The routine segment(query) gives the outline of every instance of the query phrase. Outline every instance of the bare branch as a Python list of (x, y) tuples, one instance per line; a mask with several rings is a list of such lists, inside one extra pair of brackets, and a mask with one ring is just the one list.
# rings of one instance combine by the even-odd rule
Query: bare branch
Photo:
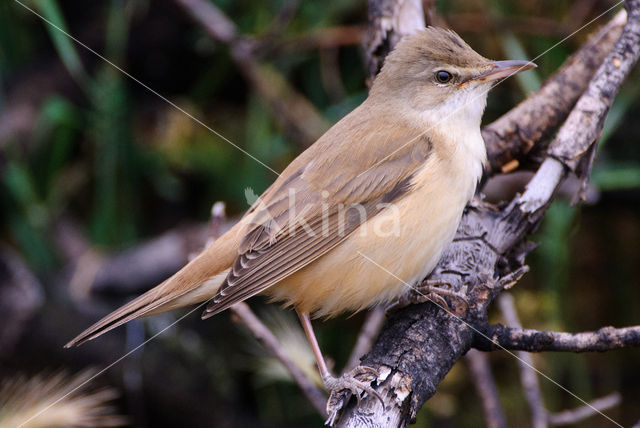
[[(532, 356), (526, 352), (519, 351), (516, 354), (518, 358), (518, 364), (520, 368), (520, 376), (525, 395), (531, 411), (532, 423), (532, 427), (537, 428), (543, 428), (547, 427), (547, 414), (539, 384), (537, 374), (532, 368), (534, 364)], [(501, 311), (507, 325), (512, 327), (521, 328), (521, 324), (517, 314), (513, 297), (511, 294), (503, 293), (498, 300)]]
[(565, 119), (580, 96), (585, 91), (590, 80), (604, 59), (609, 53), (620, 36), (626, 20), (626, 11), (621, 11), (582, 46), (577, 52), (572, 55), (556, 73), (547, 79), (541, 88), (500, 118), (483, 128), (482, 134), (486, 144), (490, 167), (495, 172), (500, 172), (504, 166), (528, 153), (532, 148), (550, 136)]
[(274, 334), (265, 326), (251, 310), (246, 303), (241, 302), (232, 306), (230, 309), (235, 316), (234, 320), (242, 323), (250, 330), (257, 340), (261, 342), (269, 352), (281, 362), (304, 393), (312, 404), (320, 414), (325, 414), (326, 410), (326, 397), (323, 392), (316, 387), (313, 383), (293, 361), (285, 351)]
[(640, 23), (633, 14), (640, 14), (633, 6), (635, 2), (631, 1), (626, 3), (631, 11), (631, 15), (620, 38), (611, 52), (600, 67), (584, 93), (580, 98), (550, 146), (549, 155), (562, 161), (571, 171), (575, 172), (581, 159), (598, 140), (607, 113), (622, 83), (638, 60), (640, 33)]
[(236, 219), (226, 220), (219, 227), (218, 233), (212, 230), (212, 225), (205, 223), (196, 223), (182, 225), (140, 243), (120, 253), (113, 255), (107, 255), (100, 253), (86, 241), (80, 232), (77, 224), (71, 218), (61, 218), (56, 221), (55, 240), (58, 250), (73, 267), (71, 279), (69, 280), (72, 297), (81, 300), (92, 294), (105, 294), (128, 295), (147, 290), (150, 284), (159, 283), (179, 270), (189, 259), (190, 254), (199, 251), (205, 246), (207, 238), (213, 234), (218, 236), (232, 226)]
[(567, 410), (549, 415), (548, 419), (550, 424), (555, 426), (564, 425), (572, 425), (590, 417), (599, 414), (596, 412), (603, 412), (620, 404), (622, 399), (618, 392), (615, 392), (604, 397), (594, 400), (587, 405), (576, 408), (577, 409)]
[(375, 340), (386, 318), (385, 309), (379, 306), (369, 312), (364, 322), (358, 338), (346, 365), (345, 366), (345, 371), (349, 371), (358, 365), (362, 356), (370, 350), (374, 340)]
[(506, 420), (499, 398), (489, 363), (487, 354), (471, 348), (467, 353), (465, 357), (472, 375), (472, 380), (476, 388), (478, 396), (482, 404), (483, 409), (488, 428), (507, 428)]
[(640, 346), (640, 326), (621, 328), (605, 327), (593, 332), (568, 333), (562, 332), (542, 331), (530, 329), (512, 328), (497, 324), (482, 330), (484, 335), (491, 338), (491, 342), (481, 336), (474, 344), (475, 348), (486, 351), (504, 349), (531, 352), (559, 351), (566, 352), (602, 352), (617, 349)]
[(228, 19), (221, 10), (209, 2), (198, 0), (176, 0), (196, 21), (202, 25), (207, 32), (216, 40), (229, 44), (235, 43), (238, 37), (238, 33), (235, 24)]
[[(566, 176), (567, 170), (576, 173), (587, 179), (595, 152), (595, 147), (601, 132), (608, 111), (619, 88), (637, 61), (640, 53), (640, 21), (637, 16), (630, 16), (622, 34), (611, 53), (606, 58), (590, 82), (585, 92), (579, 99), (574, 108), (550, 145), (548, 151), (548, 155), (537, 173), (528, 185), (526, 191), (519, 201), (525, 212), (534, 213), (551, 200), (552, 195)], [(635, 7), (635, 3), (631, 1), (626, 4), (632, 12), (640, 16), (640, 12)]]

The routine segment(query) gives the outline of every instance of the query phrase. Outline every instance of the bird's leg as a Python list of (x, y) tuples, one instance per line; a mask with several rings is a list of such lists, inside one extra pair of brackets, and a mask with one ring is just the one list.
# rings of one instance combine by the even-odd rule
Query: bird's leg
[(339, 377), (333, 376), (327, 366), (316, 338), (312, 325), (309, 314), (304, 312), (298, 312), (299, 317), (305, 333), (312, 348), (325, 389), (331, 393), (327, 403), (328, 420), (324, 423), (331, 426), (335, 422), (338, 412), (347, 402), (352, 395), (355, 395), (359, 404), (361, 396), (361, 392), (365, 392), (378, 398), (384, 407), (384, 402), (378, 393), (371, 387), (370, 383), (377, 378), (378, 373), (374, 368), (363, 366), (359, 366)]

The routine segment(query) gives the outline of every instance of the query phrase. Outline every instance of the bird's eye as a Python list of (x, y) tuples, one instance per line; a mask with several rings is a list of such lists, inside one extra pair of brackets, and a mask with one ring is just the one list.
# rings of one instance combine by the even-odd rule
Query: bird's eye
[(447, 83), (451, 81), (453, 77), (451, 73), (448, 72), (443, 70), (440, 70), (435, 73), (435, 78), (438, 83), (442, 83), (443, 84)]

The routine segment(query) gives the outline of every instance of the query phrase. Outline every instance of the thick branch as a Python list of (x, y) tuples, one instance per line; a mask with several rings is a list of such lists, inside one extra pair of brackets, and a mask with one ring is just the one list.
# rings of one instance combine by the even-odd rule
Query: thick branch
[(561, 160), (569, 168), (575, 172), (582, 157), (596, 142), (599, 137), (607, 113), (621, 85), (637, 61), (638, 57), (640, 37), (640, 10), (630, 7), (635, 2), (629, 2), (630, 15), (623, 33), (612, 51), (600, 67), (584, 94), (580, 98), (578, 102), (549, 148), (549, 155)]
[(609, 53), (620, 36), (626, 20), (626, 11), (621, 11), (584, 44), (581, 48), (565, 61), (564, 65), (559, 70), (546, 80), (541, 88), (503, 116), (483, 128), (482, 134), (485, 141), (491, 170), (495, 173), (500, 172), (503, 168), (514, 169), (511, 162), (519, 159), (533, 148), (535, 144), (540, 143), (550, 136), (565, 119), (578, 99), (586, 89), (590, 80), (604, 59)]

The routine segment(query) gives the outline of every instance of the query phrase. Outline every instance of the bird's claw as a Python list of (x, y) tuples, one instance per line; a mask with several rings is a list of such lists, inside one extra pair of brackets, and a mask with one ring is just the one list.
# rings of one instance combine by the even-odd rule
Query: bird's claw
[(361, 393), (364, 392), (377, 398), (384, 407), (384, 402), (381, 396), (371, 387), (370, 383), (378, 377), (378, 373), (374, 368), (365, 366), (359, 366), (339, 377), (328, 376), (323, 379), (323, 383), (326, 390), (330, 391), (330, 395), (326, 407), (328, 418), (325, 422), (326, 425), (333, 426), (339, 412), (349, 400), (352, 395), (356, 397), (359, 406), (361, 401)]
[(448, 297), (460, 301), (468, 308), (468, 302), (465, 295), (457, 291), (453, 290), (450, 284), (446, 282), (434, 280), (426, 280), (417, 285), (411, 294), (410, 298), (413, 303), (423, 303), (427, 301), (431, 301), (437, 304), (446, 310), (452, 310), (444, 297)]
[(387, 313), (394, 311), (412, 304), (416, 304), (428, 302), (432, 302), (447, 311), (452, 311), (450, 306), (444, 297), (448, 297), (459, 301), (463, 303), (466, 309), (469, 307), (468, 301), (463, 293), (453, 290), (450, 284), (444, 281), (434, 280), (428, 279), (412, 288), (410, 292), (403, 295), (386, 307), (385, 309)]

